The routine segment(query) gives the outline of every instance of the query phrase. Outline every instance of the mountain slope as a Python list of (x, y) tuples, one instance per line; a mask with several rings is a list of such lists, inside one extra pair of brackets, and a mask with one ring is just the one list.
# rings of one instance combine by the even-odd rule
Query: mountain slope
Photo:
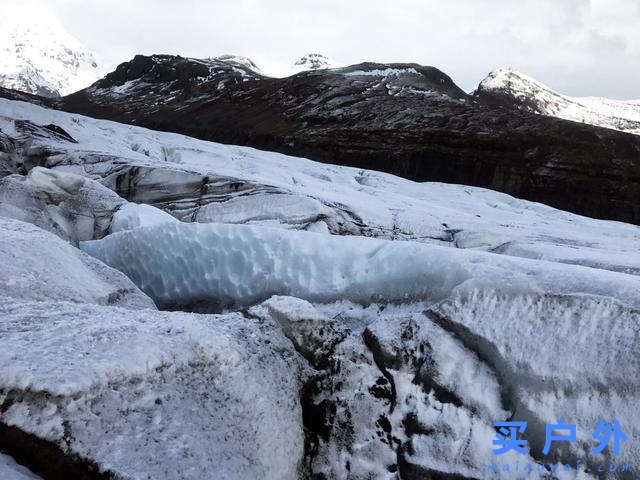
[(492, 72), (480, 83), (474, 95), (486, 101), (505, 106), (511, 106), (535, 113), (551, 116), (573, 121), (595, 125), (640, 135), (640, 100), (623, 101), (597, 97), (570, 97), (556, 92), (542, 83), (520, 72), (510, 69), (499, 69)]
[(593, 217), (640, 223), (637, 199), (640, 195), (640, 137), (514, 109), (497, 108), (494, 103), (466, 95), (448, 76), (436, 68), (410, 64), (386, 64), (366, 63), (338, 69), (307, 71), (288, 78), (268, 78), (241, 67), (220, 62), (159, 55), (137, 56), (91, 87), (54, 102), (55, 108), (230, 144), (247, 145), (333, 163), (383, 171), (419, 181), (440, 181), (485, 187)]
[(0, 17), (0, 86), (47, 97), (55, 97), (68, 94), (88, 86), (100, 77), (101, 73), (94, 57), (80, 42), (69, 34), (51, 12), (42, 7), (3, 5), (3, 11)]

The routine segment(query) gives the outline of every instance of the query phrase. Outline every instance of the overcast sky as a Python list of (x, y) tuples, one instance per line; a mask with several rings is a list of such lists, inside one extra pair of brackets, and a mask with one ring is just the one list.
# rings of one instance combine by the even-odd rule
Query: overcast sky
[(514, 67), (567, 94), (605, 96), (624, 99), (640, 98), (640, 0), (328, 0), (320, 1), (286, 0), (179, 1), (167, 0), (45, 0), (70, 32), (98, 54), (106, 63), (114, 65), (130, 58), (136, 53), (165, 53), (202, 57), (231, 53), (249, 56), (267, 72), (280, 71), (306, 52), (324, 53), (344, 65), (363, 61), (407, 61), (436, 66), (448, 74), (465, 90), (472, 90), (489, 71), (498, 67)]

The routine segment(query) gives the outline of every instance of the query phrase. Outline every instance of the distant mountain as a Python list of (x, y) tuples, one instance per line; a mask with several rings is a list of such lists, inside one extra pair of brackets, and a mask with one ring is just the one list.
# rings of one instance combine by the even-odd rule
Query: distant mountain
[(54, 15), (43, 8), (11, 5), (4, 6), (0, 19), (0, 86), (47, 97), (55, 97), (65, 95), (87, 87), (103, 75), (94, 56), (76, 39), (68, 33)]
[(342, 66), (330, 58), (324, 55), (316, 53), (310, 53), (302, 57), (294, 62), (287, 73), (291, 75), (304, 71), (317, 70), (321, 69), (336, 68)]
[(558, 93), (546, 85), (518, 71), (510, 69), (498, 69), (490, 73), (480, 84), (474, 95), (486, 101), (500, 105), (514, 107), (535, 113), (614, 129), (630, 133), (640, 134), (640, 100), (622, 101), (596, 97), (572, 97)]

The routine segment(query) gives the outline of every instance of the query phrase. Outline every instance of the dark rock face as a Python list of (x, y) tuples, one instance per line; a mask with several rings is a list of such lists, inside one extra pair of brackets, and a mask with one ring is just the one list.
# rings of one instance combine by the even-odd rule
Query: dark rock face
[(86, 90), (51, 102), (53, 106), (69, 111), (230, 144), (247, 145), (328, 162), (384, 171), (419, 181), (440, 181), (486, 187), (588, 216), (640, 223), (640, 137), (536, 114), (464, 94), (449, 77), (435, 68), (409, 64), (385, 64), (365, 63), (339, 69), (304, 72), (284, 79), (262, 77), (252, 70), (220, 60), (199, 60), (160, 55), (150, 57), (138, 56)]
[(52, 99), (48, 97), (44, 96), (40, 96), (11, 89), (0, 87), (0, 98), (8, 99), (9, 100), (22, 101), (38, 105), (50, 107), (51, 106)]

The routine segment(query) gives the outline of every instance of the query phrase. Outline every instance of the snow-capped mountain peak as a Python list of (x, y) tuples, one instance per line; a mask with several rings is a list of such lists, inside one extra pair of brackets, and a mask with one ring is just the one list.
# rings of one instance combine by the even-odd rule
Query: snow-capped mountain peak
[(244, 56), (237, 55), (225, 54), (213, 58), (213, 60), (221, 61), (233, 65), (239, 66), (253, 71), (257, 73), (262, 74), (263, 72), (251, 58)]
[(290, 75), (304, 71), (324, 69), (337, 68), (341, 66), (334, 60), (322, 54), (316, 53), (310, 53), (303, 56), (293, 63), (290, 69)]
[(573, 97), (561, 94), (535, 79), (514, 69), (502, 68), (493, 71), (480, 83), (475, 95), (497, 103), (512, 106), (536, 113), (599, 126), (636, 134), (640, 134), (640, 100), (630, 100), (626, 101), (595, 97)]
[(53, 13), (40, 5), (24, 4), (18, 5), (13, 3), (8, 5), (3, 5), (3, 11), (0, 17), (0, 86), (30, 93), (53, 97), (68, 94), (88, 86), (101, 76), (101, 71), (93, 54), (89, 51), (75, 38), (68, 33)]

